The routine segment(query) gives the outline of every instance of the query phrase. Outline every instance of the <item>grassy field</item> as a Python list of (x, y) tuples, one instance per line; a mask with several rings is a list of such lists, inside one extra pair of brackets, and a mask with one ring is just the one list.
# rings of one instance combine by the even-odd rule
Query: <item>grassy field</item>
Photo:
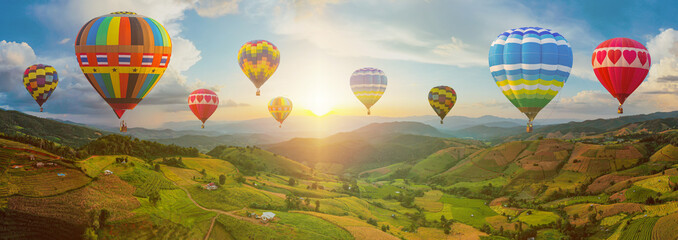
[(445, 215), (449, 219), (453, 219), (462, 223), (470, 225), (478, 228), (487, 223), (483, 220), (487, 217), (498, 215), (497, 213), (487, 206), (483, 200), (462, 198), (445, 194), (442, 196), (440, 201), (444, 204), (442, 211), (435, 213), (427, 213), (426, 218), (431, 221), (440, 219), (441, 215)]
[(652, 236), (653, 228), (658, 219), (659, 218), (652, 218), (648, 217), (648, 218), (639, 219), (631, 222), (622, 232), (619, 239), (630, 240), (650, 240)]
[(117, 157), (127, 157), (120, 155), (112, 155), (110, 156), (93, 156), (87, 159), (82, 161), (76, 162), (76, 166), (80, 167), (88, 176), (93, 177), (99, 176), (106, 169), (103, 169), (115, 162)]
[(185, 187), (191, 194), (194, 200), (202, 206), (207, 208), (223, 210), (225, 211), (241, 209), (247, 207), (254, 203), (260, 206), (264, 206), (268, 204), (280, 207), (284, 205), (284, 200), (278, 197), (273, 196), (257, 190), (245, 187), (222, 187), (212, 191), (205, 190), (199, 185), (194, 185)]
[(114, 171), (119, 173), (120, 178), (133, 185), (136, 187), (135, 196), (142, 197), (148, 197), (148, 195), (155, 191), (175, 189), (177, 187), (160, 173), (147, 168), (146, 166), (140, 165), (135, 165), (131, 170), (127, 169), (120, 171)]
[(543, 240), (557, 240), (566, 239), (564, 238), (567, 237), (557, 230), (553, 229), (544, 229), (538, 231), (536, 239)]
[(678, 161), (678, 147), (674, 146), (670, 144), (667, 144), (667, 145), (655, 153), (650, 157), (650, 161), (654, 162), (665, 161), (670, 162), (674, 162)]
[(545, 225), (556, 222), (560, 217), (556, 214), (552, 212), (541, 211), (535, 210), (530, 210), (532, 214), (528, 214), (528, 211), (525, 211), (520, 214), (517, 219), (522, 222), (530, 226)]
[[(174, 190), (164, 190), (160, 191), (160, 196), (161, 200), (154, 207), (147, 199), (139, 198), (141, 207), (133, 211), (137, 214), (149, 216), (152, 222), (156, 224), (168, 225), (167, 222), (173, 223), (180, 226), (174, 229), (183, 235), (181, 237), (187, 239), (202, 239), (206, 234), (212, 219), (217, 213), (208, 212), (201, 209), (194, 205), (187, 196), (185, 192), (179, 189)], [(187, 228), (188, 232), (185, 231)]]
[(626, 201), (631, 202), (636, 202), (640, 203), (644, 202), (650, 197), (656, 197), (658, 196), (657, 192), (654, 191), (649, 189), (637, 186), (633, 186), (629, 188), (628, 188), (625, 193)]
[(556, 208), (573, 205), (575, 204), (586, 203), (593, 203), (602, 204), (606, 203), (609, 197), (609, 195), (603, 194), (596, 196), (579, 196), (561, 199), (542, 204), (543, 207), (552, 208)]
[[(222, 174), (226, 176), (231, 176), (237, 174), (237, 170), (235, 166), (228, 162), (223, 160), (218, 159), (198, 158), (183, 158), (182, 160), (185, 165), (189, 168), (199, 171), (205, 169), (207, 176), (217, 179)], [(226, 179), (228, 179), (226, 184), (234, 184), (233, 177)]]

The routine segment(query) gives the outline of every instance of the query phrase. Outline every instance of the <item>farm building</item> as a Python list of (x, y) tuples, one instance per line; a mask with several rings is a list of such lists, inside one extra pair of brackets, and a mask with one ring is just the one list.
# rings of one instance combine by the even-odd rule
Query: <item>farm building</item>
[(12, 168), (15, 169), (21, 168), (24, 166), (20, 165), (13, 165)]
[(204, 190), (205, 189), (208, 190), (212, 191), (210, 190), (215, 190), (219, 187), (214, 183), (209, 183), (205, 185), (203, 185)]
[(261, 218), (263, 221), (267, 221), (272, 220), (275, 218), (276, 214), (271, 212), (263, 212), (261, 216)]
[(104, 170), (104, 175), (109, 175), (113, 174), (113, 172), (109, 170)]

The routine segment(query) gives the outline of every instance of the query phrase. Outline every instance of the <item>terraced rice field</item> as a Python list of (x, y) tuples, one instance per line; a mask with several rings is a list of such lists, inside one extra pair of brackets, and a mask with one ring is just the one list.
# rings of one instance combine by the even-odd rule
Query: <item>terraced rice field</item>
[(431, 212), (438, 212), (442, 210), (443, 208), (443, 203), (439, 201), (443, 195), (442, 191), (437, 190), (433, 190), (431, 191), (425, 192), (424, 196), (415, 198), (415, 204), (425, 209), (426, 211)]
[[(26, 171), (22, 172), (14, 172), (10, 174), (7, 187), (9, 190), (7, 195), (16, 194), (24, 196), (36, 197), (49, 196), (58, 194), (70, 190), (82, 187), (89, 183), (91, 179), (78, 170), (60, 167), (46, 169), (48, 168), (30, 170), (35, 172)], [(56, 174), (66, 174), (63, 176), (59, 176)]]
[(652, 240), (652, 235), (653, 229), (655, 224), (659, 218), (654, 217), (654, 218), (649, 217), (647, 218), (639, 219), (631, 222), (624, 230), (621, 235), (619, 239), (628, 240)]
[(302, 213), (318, 217), (325, 220), (330, 222), (346, 230), (356, 239), (373, 239), (394, 240), (398, 240), (398, 238), (394, 236), (384, 232), (365, 222), (355, 218), (351, 217), (336, 216), (332, 215), (325, 214), (313, 212), (300, 212)]
[(195, 170), (191, 169), (178, 168), (174, 167), (161, 165), (161, 169), (165, 177), (181, 186), (185, 186), (194, 185), (198, 183), (192, 179), (196, 178), (201, 178), (203, 174), (201, 174)]
[(678, 212), (659, 218), (656, 223), (652, 231), (652, 240), (673, 239), (678, 239)]
[(665, 216), (674, 213), (678, 212), (678, 202), (671, 202), (667, 203), (658, 205), (647, 205), (642, 208), (645, 210), (645, 213), (641, 215), (634, 217), (634, 219), (637, 219), (645, 216), (646, 215), (649, 217), (661, 216)]
[(608, 217), (606, 217), (602, 219), (600, 224), (603, 226), (611, 226), (615, 225), (628, 216), (629, 215), (623, 214), (625, 213), (622, 213)]
[(660, 176), (656, 177), (650, 178), (636, 182), (634, 185), (648, 189), (649, 189), (653, 191), (661, 193), (666, 193), (672, 191), (672, 190), (670, 186), (669, 176)]

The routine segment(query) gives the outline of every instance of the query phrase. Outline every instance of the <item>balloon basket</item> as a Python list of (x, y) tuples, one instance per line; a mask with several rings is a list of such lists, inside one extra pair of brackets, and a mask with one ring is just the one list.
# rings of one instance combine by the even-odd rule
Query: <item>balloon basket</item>
[(617, 114), (623, 114), (623, 109), (621, 106), (619, 107), (617, 112), (619, 113)]
[(257, 89), (256, 96), (260, 96), (260, 89)]
[(201, 129), (204, 129), (205, 127), (203, 123), (201, 126)]
[(43, 107), (40, 107), (40, 112), (43, 112)]
[(443, 124), (443, 120), (441, 120), (440, 122), (441, 126)]

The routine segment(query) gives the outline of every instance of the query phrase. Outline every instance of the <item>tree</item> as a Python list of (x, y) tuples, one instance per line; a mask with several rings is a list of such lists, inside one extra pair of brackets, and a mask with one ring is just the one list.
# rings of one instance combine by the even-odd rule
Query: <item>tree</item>
[(206, 171), (207, 170), (203, 169), (202, 168), (201, 173), (203, 176), (206, 175)]
[(82, 236), (83, 239), (88, 240), (97, 240), (98, 238), (98, 236), (96, 232), (92, 227), (88, 227), (85, 231)]
[(295, 186), (297, 183), (295, 179), (290, 177), (288, 181), (288, 185), (291, 186)]
[(219, 176), (219, 183), (220, 185), (224, 185), (226, 181), (226, 176), (222, 174), (220, 175)]
[(321, 201), (317, 200), (315, 202), (315, 211), (318, 212), (319, 212), (320, 202)]
[(157, 202), (161, 200), (160, 193), (159, 195), (158, 191), (154, 191), (149, 194), (149, 202), (154, 206), (156, 206)]
[(110, 212), (106, 209), (102, 209), (100, 212), (99, 217), (99, 223), (100, 227), (104, 227), (106, 223), (106, 222), (110, 216)]
[(159, 173), (160, 169), (160, 165), (156, 163), (154, 166), (155, 171), (158, 171)]
[(311, 205), (310, 204), (311, 199), (310, 198), (306, 198), (304, 199), (305, 205), (309, 206), (307, 205)]

